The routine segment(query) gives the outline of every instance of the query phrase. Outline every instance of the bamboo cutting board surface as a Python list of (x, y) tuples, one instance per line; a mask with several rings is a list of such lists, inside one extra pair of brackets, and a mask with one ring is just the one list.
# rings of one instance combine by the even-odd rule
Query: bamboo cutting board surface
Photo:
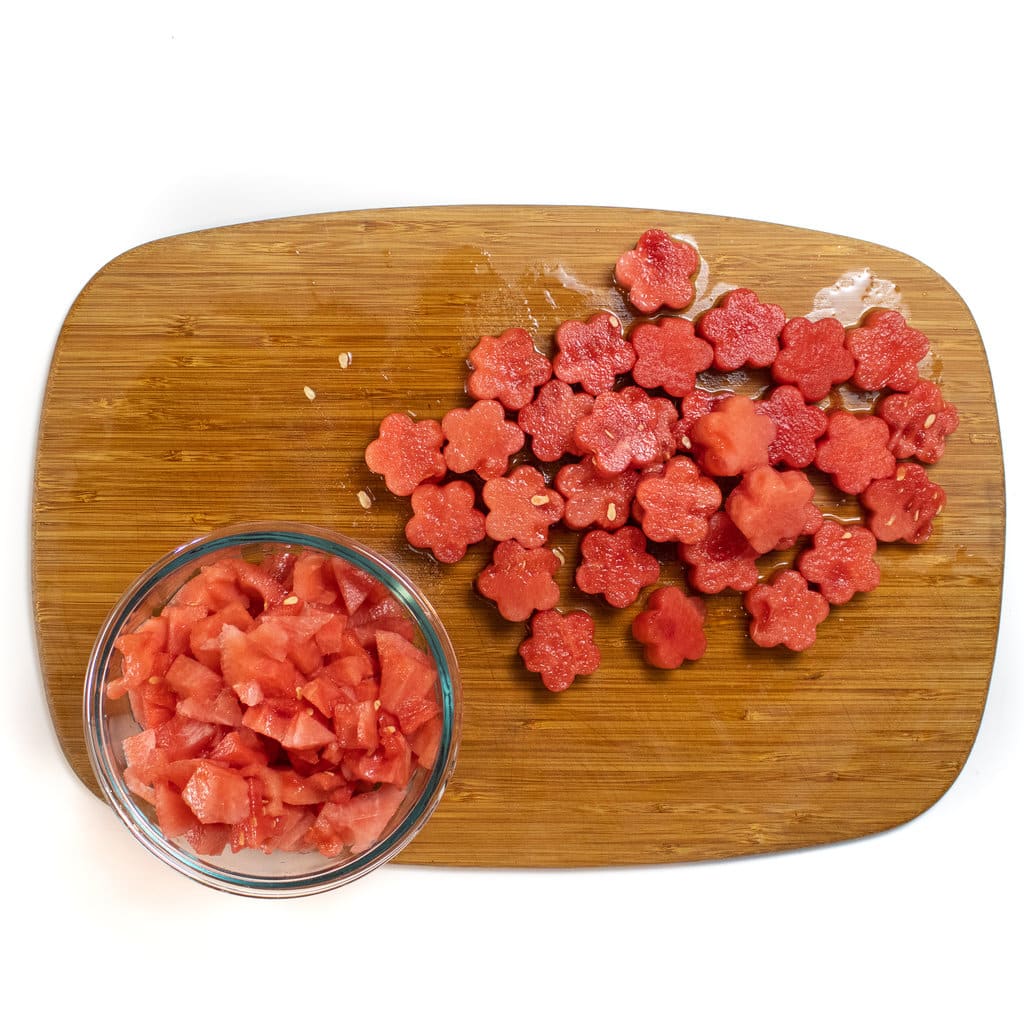
[[(334, 528), (383, 551), (414, 577), (442, 614), (459, 654), (464, 684), (464, 735), (456, 775), (434, 818), (400, 859), (421, 864), (562, 866), (689, 861), (800, 847), (870, 834), (912, 819), (941, 796), (962, 770), (980, 723), (994, 656), (1003, 566), (1004, 490), (1000, 442), (989, 373), (977, 327), (960, 297), (933, 271), (903, 254), (853, 239), (750, 221), (647, 210), (537, 207), (452, 207), (319, 215), (235, 226), (164, 239), (127, 252), (99, 271), (75, 300), (57, 342), (41, 415), (32, 537), (34, 599), (42, 669), (54, 724), (71, 767), (94, 792), (81, 726), (81, 682), (95, 633), (124, 586), (163, 552), (220, 524), (263, 518), (295, 519)], [(629, 324), (634, 318), (611, 279), (615, 258), (651, 225), (694, 238), (707, 264), (699, 285), (707, 303), (726, 285), (750, 287), (794, 316), (809, 312), (819, 290), (864, 267), (896, 285), (911, 324), (930, 336), (935, 354), (922, 369), (960, 409), (961, 425), (931, 477), (948, 491), (948, 505), (926, 545), (880, 545), (881, 587), (832, 612), (812, 649), (800, 655), (754, 647), (737, 595), (708, 598), (708, 655), (674, 673), (647, 669), (628, 633), (632, 614), (603, 608), (571, 587), (577, 537), (559, 529), (552, 539), (565, 555), (561, 606), (595, 609), (603, 668), (556, 696), (523, 671), (515, 652), (525, 627), (504, 622), (471, 588), (491, 548), (480, 544), (458, 566), (441, 567), (403, 542), (409, 501), (390, 496), (361, 460), (382, 416), (397, 409), (434, 417), (466, 404), (466, 355), (480, 336), (522, 325), (547, 352), (558, 323), (606, 308)], [(856, 510), (821, 493), (825, 513), (846, 517)], [(665, 564), (661, 583), (679, 582), (679, 565)], [(368, 510), (356, 499), (360, 490), (373, 496)], [(761, 559), (766, 573), (785, 556)]]

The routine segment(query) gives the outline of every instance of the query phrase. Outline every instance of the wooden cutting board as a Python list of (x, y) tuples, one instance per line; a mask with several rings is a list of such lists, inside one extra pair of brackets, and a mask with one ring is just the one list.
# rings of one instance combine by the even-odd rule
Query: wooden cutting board
[[(94, 635), (124, 585), (165, 550), (228, 521), (287, 517), (336, 528), (387, 553), (418, 581), (448, 623), (465, 675), (464, 737), (455, 779), (433, 820), (401, 859), (422, 864), (559, 866), (689, 861), (800, 847), (870, 834), (912, 819), (941, 796), (961, 771), (979, 726), (993, 663), (1003, 566), (1004, 489), (1000, 442), (989, 373), (977, 327), (960, 297), (933, 271), (903, 254), (852, 239), (750, 221), (647, 210), (520, 207), (459, 207), (339, 213), (233, 226), (160, 240), (125, 253), (99, 271), (74, 302), (56, 345), (40, 421), (32, 546), (35, 610), (45, 686), (60, 742), (73, 769), (94, 792), (80, 721), (81, 683)], [(813, 649), (800, 655), (752, 646), (737, 595), (708, 599), (709, 652), (702, 661), (669, 674), (646, 668), (628, 633), (633, 611), (602, 609), (571, 586), (576, 537), (560, 530), (553, 539), (568, 559), (559, 576), (566, 606), (596, 609), (603, 668), (557, 696), (522, 671), (515, 651), (525, 628), (504, 622), (471, 588), (490, 551), (482, 544), (455, 567), (442, 568), (405, 544), (402, 531), (409, 504), (388, 494), (361, 460), (382, 416), (396, 409), (434, 417), (465, 403), (465, 357), (480, 335), (518, 325), (530, 329), (546, 352), (558, 323), (607, 308), (629, 325), (634, 317), (611, 281), (614, 259), (651, 225), (694, 238), (707, 264), (698, 285), (705, 306), (727, 285), (750, 287), (794, 316), (812, 310), (818, 291), (864, 268), (895, 285), (911, 323), (931, 336), (934, 354), (923, 369), (960, 408), (961, 426), (931, 477), (948, 491), (948, 506), (928, 544), (881, 547), (882, 586), (830, 614)], [(857, 509), (821, 491), (824, 511), (846, 517)], [(661, 582), (678, 582), (679, 565), (665, 564)], [(356, 499), (360, 490), (373, 496), (368, 510)], [(761, 559), (766, 573), (785, 556)], [(866, 273), (839, 291), (856, 292)]]

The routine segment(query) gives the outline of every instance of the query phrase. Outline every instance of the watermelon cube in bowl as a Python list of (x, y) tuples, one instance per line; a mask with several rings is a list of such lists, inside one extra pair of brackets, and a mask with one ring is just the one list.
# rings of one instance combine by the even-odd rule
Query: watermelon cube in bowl
[(183, 544), (143, 572), (114, 606), (96, 640), (85, 679), (83, 714), (89, 759), (104, 796), (137, 840), (164, 863), (204, 885), (244, 896), (287, 897), (323, 892), (354, 880), (395, 857), (416, 836), (436, 807), (454, 770), (461, 726), (461, 688), (455, 651), (438, 615), (412, 581), (383, 557), (353, 540), (317, 527), (266, 521), (227, 528)]

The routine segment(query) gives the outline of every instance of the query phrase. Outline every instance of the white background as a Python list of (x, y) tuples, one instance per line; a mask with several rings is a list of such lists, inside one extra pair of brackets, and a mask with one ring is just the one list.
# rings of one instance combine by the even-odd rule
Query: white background
[[(473, 6), (334, 3), (21, 3), (4, 15), (0, 60), (3, 124), (0, 344), (4, 355), (5, 560), (2, 737), (2, 930), (14, 946), (0, 956), (0, 992), (17, 1020), (90, 1006), (150, 1021), (280, 1019), (400, 1019), (404, 1013), (460, 1020), (787, 1020), (1020, 1020), (1022, 776), (1020, 523), (1021, 349), (1020, 58), (1003, 3), (908, 5), (872, 2), (570, 5), (522, 2)], [(884, 835), (815, 851), (734, 862), (652, 869), (550, 873), (388, 868), (348, 889), (309, 900), (269, 903), (224, 897), (181, 879), (149, 858), (63, 764), (43, 704), (29, 599), (28, 539), (35, 430), (50, 354), (67, 308), (95, 269), (128, 247), (171, 233), (282, 215), (395, 205), (484, 202), (624, 205), (734, 215), (858, 236), (913, 254), (957, 287), (978, 320), (995, 379), (1006, 460), (1009, 518), (1003, 627), (987, 709), (973, 754), (951, 792), (914, 823)]]

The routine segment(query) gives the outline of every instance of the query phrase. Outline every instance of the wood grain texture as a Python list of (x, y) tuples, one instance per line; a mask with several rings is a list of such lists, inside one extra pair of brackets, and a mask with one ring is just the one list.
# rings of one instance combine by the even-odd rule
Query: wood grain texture
[[(904, 254), (848, 238), (748, 221), (656, 211), (586, 208), (462, 207), (343, 213), (234, 226), (161, 240), (127, 252), (99, 271), (73, 303), (55, 349), (40, 422), (32, 545), (35, 610), (43, 675), (54, 722), (70, 766), (94, 792), (80, 724), (81, 683), (95, 633), (123, 587), (162, 552), (217, 525), (261, 518), (297, 519), (341, 530), (385, 552), (415, 578), (442, 613), (456, 646), (465, 680), (464, 734), (456, 777), (430, 824), (401, 858), (408, 862), (466, 865), (593, 865), (686, 861), (800, 847), (870, 834), (916, 817), (944, 793), (965, 764), (985, 703), (997, 632), (1003, 560), (1004, 488), (999, 435), (988, 368), (976, 326), (962, 300), (940, 276)], [(898, 284), (912, 324), (930, 336), (935, 354), (925, 369), (961, 411), (961, 427), (931, 475), (950, 495), (932, 539), (923, 546), (883, 545), (881, 588), (832, 612), (812, 650), (800, 655), (757, 649), (746, 637), (745, 616), (736, 595), (708, 599), (709, 652), (701, 662), (670, 674), (647, 669), (628, 635), (632, 610), (596, 615), (604, 667), (560, 696), (549, 694), (522, 670), (515, 652), (524, 627), (505, 623), (471, 588), (490, 551), (482, 544), (457, 566), (442, 568), (404, 544), (407, 501), (389, 496), (361, 459), (381, 417), (397, 408), (432, 417), (465, 403), (465, 357), (479, 336), (517, 325), (531, 329), (545, 351), (559, 322), (605, 308), (633, 320), (610, 276), (615, 257), (652, 224), (696, 238), (713, 282), (748, 286), (794, 315), (809, 311), (817, 290), (864, 266)], [(576, 537), (559, 531), (554, 540), (568, 557), (559, 579), (566, 606), (597, 607), (570, 585)], [(823, 495), (826, 513), (849, 516), (856, 508)], [(666, 564), (661, 582), (677, 582), (680, 567)], [(375, 497), (368, 511), (356, 501), (360, 489)]]

